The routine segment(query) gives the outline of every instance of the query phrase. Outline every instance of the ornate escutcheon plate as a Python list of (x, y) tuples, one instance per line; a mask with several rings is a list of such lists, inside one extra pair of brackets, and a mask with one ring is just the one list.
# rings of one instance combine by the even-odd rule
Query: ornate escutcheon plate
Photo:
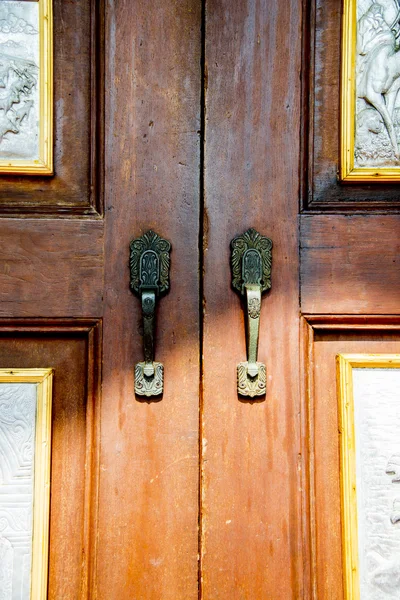
[(238, 364), (237, 371), (237, 380), (238, 392), (240, 395), (252, 398), (265, 395), (266, 391), (266, 368), (265, 364), (258, 362), (256, 364), (258, 368), (258, 373), (253, 378), (248, 372), (248, 362), (242, 362)]
[(163, 392), (163, 371), (164, 371), (162, 363), (158, 362), (153, 362), (152, 365), (154, 368), (154, 374), (149, 376), (146, 373), (146, 368), (148, 364), (144, 362), (140, 362), (135, 365), (135, 392), (137, 395), (151, 397), (161, 395)]

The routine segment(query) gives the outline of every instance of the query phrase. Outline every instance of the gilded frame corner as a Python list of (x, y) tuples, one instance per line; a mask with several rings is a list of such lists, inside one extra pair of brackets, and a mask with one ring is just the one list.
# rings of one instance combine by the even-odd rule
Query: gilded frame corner
[(54, 174), (53, 141), (53, 29), (53, 0), (35, 0), (39, 5), (39, 85), (39, 156), (36, 160), (7, 159), (0, 158), (0, 174), (29, 175), (36, 175), (49, 176)]
[(357, 0), (343, 0), (342, 29), (340, 113), (340, 158), (339, 179), (344, 183), (387, 183), (400, 182), (400, 166), (386, 167), (355, 167), (354, 163), (356, 123), (356, 70), (357, 48)]
[(400, 368), (400, 354), (338, 354), (336, 358), (337, 362), (337, 383), (340, 447), (340, 473), (341, 495), (342, 545), (344, 597), (347, 600), (360, 600), (360, 588), (359, 575), (357, 497), (355, 452), (355, 431), (353, 385), (353, 376), (352, 372), (354, 368)]
[(51, 439), (53, 368), (43, 369), (0, 369), (0, 383), (37, 383), (37, 391), (36, 436), (35, 443), (35, 460), (33, 520), (32, 555), (31, 582), (31, 598), (35, 600), (47, 600), (48, 577), (49, 547), (50, 488), (51, 466)]

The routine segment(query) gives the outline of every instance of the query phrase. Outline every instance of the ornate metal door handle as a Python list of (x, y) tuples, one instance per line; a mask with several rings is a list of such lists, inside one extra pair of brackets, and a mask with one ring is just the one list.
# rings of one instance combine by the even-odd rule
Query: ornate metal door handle
[(150, 230), (141, 237), (133, 240), (130, 245), (130, 289), (141, 298), (143, 321), (143, 334), (144, 362), (140, 362), (135, 365), (135, 394), (151, 397), (163, 394), (163, 367), (162, 363), (154, 361), (154, 344), (156, 300), (169, 289), (169, 273), (171, 244), (157, 234)]
[(259, 234), (256, 230), (251, 228), (243, 234), (234, 238), (231, 242), (232, 285), (241, 295), (245, 297), (247, 317), (246, 327), (247, 331), (247, 361), (239, 363), (237, 370), (238, 391), (240, 395), (250, 397), (261, 396), (266, 393), (266, 368), (263, 363), (257, 362), (261, 303), (261, 294), (271, 288), (272, 243), (270, 239)]

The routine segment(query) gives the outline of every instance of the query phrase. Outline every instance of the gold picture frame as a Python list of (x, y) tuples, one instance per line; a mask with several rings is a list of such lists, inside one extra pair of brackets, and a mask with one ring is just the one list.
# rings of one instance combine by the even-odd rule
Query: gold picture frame
[(356, 448), (353, 385), (353, 369), (360, 368), (400, 369), (400, 354), (339, 354), (337, 358), (337, 378), (340, 448), (340, 472), (342, 523), (342, 548), (344, 583), (344, 600), (360, 600), (359, 552), (358, 547), (358, 512), (356, 474)]
[[(360, 37), (358, 30), (361, 20), (357, 20), (357, 0), (343, 0), (342, 37), (341, 82), (340, 163), (339, 178), (343, 183), (387, 183), (400, 181), (400, 140), (394, 141), (396, 137), (395, 122), (397, 128), (400, 124), (398, 106), (394, 104), (390, 116), (387, 108), (389, 104), (386, 99), (389, 95), (383, 89), (369, 93), (368, 77), (373, 81), (373, 68), (378, 69), (378, 63), (372, 65), (377, 55), (376, 48), (384, 52), (393, 38), (393, 53), (395, 48), (397, 52), (398, 37), (383, 18), (382, 22), (387, 30), (387, 39), (382, 41), (382, 32), (376, 34), (376, 47), (372, 49), (373, 40), (365, 41), (365, 49), (357, 46)], [(378, 136), (389, 138), (378, 143), (386, 145), (385, 153), (380, 146), (378, 162), (382, 165), (368, 163), (374, 160), (371, 156), (371, 139), (378, 139)], [(355, 152), (362, 155), (362, 166), (356, 164)], [(385, 15), (381, 12), (380, 17), (391, 20), (392, 14)], [(372, 4), (369, 10), (376, 10), (377, 4)], [(356, 134), (360, 134), (360, 142), (356, 144)], [(396, 25), (400, 34), (400, 20)], [(359, 102), (363, 104), (364, 110), (360, 109)], [(370, 126), (373, 129), (368, 129), (368, 118)], [(396, 108), (396, 119), (393, 117)], [(363, 148), (364, 139), (365, 135), (365, 147)], [(388, 158), (391, 152), (392, 158)], [(364, 14), (363, 18), (369, 15)]]
[(37, 395), (36, 410), (34, 480), (33, 493), (33, 524), (32, 547), (31, 587), (31, 600), (46, 600), (48, 583), (50, 498), (51, 452), (52, 395), (53, 377), (53, 369), (0, 369), (0, 383), (37, 383)]
[[(14, 0), (7, 0), (6, 4), (1, 1), (0, 8), (7, 6), (16, 13), (13, 17), (24, 21), (18, 12), (30, 4), (38, 7), (37, 31), (35, 25), (28, 23), (28, 30), (32, 38), (38, 36), (38, 65), (28, 61), (25, 57), (8, 56), (6, 44), (4, 43), (3, 60), (2, 67), (7, 69), (7, 60), (14, 60), (14, 66), (19, 64), (34, 65), (35, 71), (34, 82), (28, 81), (27, 87), (17, 89), (17, 95), (8, 100), (2, 100), (0, 95), (0, 106), (4, 125), (0, 124), (0, 174), (31, 175), (53, 175), (54, 171), (53, 160), (53, 15), (52, 0), (25, 0), (21, 3)], [(33, 131), (35, 138), (35, 149), (31, 158), (18, 158), (18, 154), (12, 147), (2, 151), (2, 143), (4, 138), (10, 144), (15, 143), (16, 136), (21, 134), (22, 127), (29, 119), (29, 114), (33, 109), (37, 115)], [(32, 99), (32, 89), (37, 90), (37, 101)], [(16, 8), (9, 7), (15, 1)], [(20, 143), (23, 148), (24, 139)], [(14, 105), (9, 105), (14, 99)], [(9, 31), (10, 27), (2, 30)], [(24, 44), (20, 43), (23, 50)]]

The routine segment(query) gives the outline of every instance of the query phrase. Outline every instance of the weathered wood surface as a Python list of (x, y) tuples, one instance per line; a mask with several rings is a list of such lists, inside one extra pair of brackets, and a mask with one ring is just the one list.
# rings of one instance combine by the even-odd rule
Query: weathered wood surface
[[(198, 439), (199, 383), (199, 272), (198, 268), (200, 117), (200, 4), (194, 0), (179, 3), (138, 1), (108, 2), (107, 20), (106, 189), (104, 353), (102, 414), (102, 434), (97, 573), (97, 597), (125, 599), (190, 600), (198, 597)], [(159, 302), (156, 337), (156, 359), (165, 364), (165, 391), (161, 402), (141, 402), (134, 394), (134, 363), (143, 359), (140, 301), (129, 291), (129, 242), (151, 228), (171, 242), (171, 292)]]
[[(337, 471), (327, 471), (326, 464), (337, 465), (334, 353), (342, 344), (318, 346), (319, 373), (316, 390), (316, 513), (310, 516), (306, 509), (306, 485), (307, 432), (305, 428), (307, 404), (300, 401), (301, 368), (313, 375), (313, 363), (299, 364), (299, 241), (302, 249), (301, 310), (306, 313), (399, 314), (399, 219), (395, 214), (303, 215), (298, 239), (298, 205), (301, 180), (300, 159), (300, 86), (302, 7), (304, 2), (208, 0), (202, 24), (201, 3), (190, 0), (181, 2), (109, 0), (106, 5), (106, 79), (105, 220), (25, 218), (28, 211), (75, 215), (99, 207), (102, 162), (94, 160), (92, 135), (102, 102), (93, 83), (94, 31), (101, 22), (102, 2), (56, 2), (56, 177), (52, 180), (3, 177), (0, 182), (0, 217), (10, 210), (24, 218), (0, 218), (0, 317), (26, 317), (42, 317), (57, 330), (57, 318), (71, 318), (79, 329), (79, 318), (104, 318), (103, 357), (87, 349), (86, 334), (66, 340), (40, 331), (29, 338), (9, 328), (0, 345), (0, 362), (21, 362), (17, 366), (55, 366), (63, 397), (56, 409), (55, 468), (50, 575), (50, 598), (188, 600), (203, 598), (339, 599), (341, 593)], [(314, 199), (333, 203), (350, 197), (371, 207), (396, 200), (394, 188), (343, 188), (336, 183), (338, 95), (339, 8), (333, 0), (317, 1), (316, 61)], [(236, 365), (246, 357), (243, 306), (230, 285), (230, 240), (251, 226), (273, 239), (272, 291), (263, 298), (259, 358), (267, 367), (267, 396), (262, 402), (242, 402), (236, 393)], [(165, 392), (161, 402), (147, 402), (134, 397), (133, 365), (143, 358), (140, 303), (129, 291), (129, 241), (151, 228), (171, 241), (171, 292), (159, 302), (155, 357), (165, 365)], [(86, 372), (103, 365), (99, 526), (97, 531), (82, 469), (96, 456), (97, 444), (88, 452), (85, 406), (82, 390)], [(202, 26), (205, 33), (205, 120), (201, 122), (201, 60)], [(343, 348), (388, 349), (390, 345), (375, 346), (368, 331), (363, 344)], [(318, 571), (318, 594), (313, 598), (308, 578), (313, 569)], [(310, 520), (314, 519), (317, 552), (311, 557)], [(200, 171), (202, 132), (205, 136), (203, 175)], [(199, 242), (199, 225), (203, 218), (203, 238)], [(200, 187), (204, 175), (204, 208)]]
[(73, 325), (62, 332), (49, 333), (46, 323), (33, 325), (29, 333), (24, 331), (24, 326), (13, 321), (13, 332), (4, 332), (4, 323), (0, 323), (0, 368), (20, 367), (27, 368), (53, 367), (55, 371), (53, 393), (50, 544), (48, 600), (58, 600), (62, 598), (89, 598), (88, 585), (89, 562), (94, 553), (93, 539), (94, 525), (92, 519), (96, 505), (96, 494), (92, 482), (91, 460), (95, 460), (96, 438), (94, 434), (92, 379), (93, 362), (88, 359), (92, 354), (89, 332), (75, 332)]
[(395, 215), (370, 215), (349, 216), (329, 215), (302, 216), (301, 221), (301, 288), (302, 312), (308, 314), (400, 314), (400, 217)]
[[(301, 11), (299, 2), (284, 3), (273, 0), (233, 2), (229, 0), (209, 0), (206, 12), (206, 67), (209, 81), (206, 95), (204, 283), (204, 399), (202, 409), (202, 591), (204, 599), (249, 598), (295, 599), (302, 597), (302, 571), (300, 501), (298, 474), (299, 430), (298, 267), (297, 212), (299, 150), (300, 50)], [(267, 396), (260, 402), (240, 401), (236, 390), (236, 364), (246, 359), (244, 320), (240, 299), (231, 288), (230, 240), (251, 226), (273, 239), (272, 291), (262, 301), (259, 359), (267, 366)]]
[(86, 221), (30, 219), (11, 219), (0, 219), (0, 317), (99, 317), (102, 313), (103, 279), (103, 223), (99, 221)]

